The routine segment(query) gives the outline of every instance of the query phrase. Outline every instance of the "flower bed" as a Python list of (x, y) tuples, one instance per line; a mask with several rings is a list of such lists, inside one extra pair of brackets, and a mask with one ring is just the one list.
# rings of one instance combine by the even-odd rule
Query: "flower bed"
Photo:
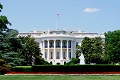
[(9, 72), (6, 74), (120, 74), (120, 72)]

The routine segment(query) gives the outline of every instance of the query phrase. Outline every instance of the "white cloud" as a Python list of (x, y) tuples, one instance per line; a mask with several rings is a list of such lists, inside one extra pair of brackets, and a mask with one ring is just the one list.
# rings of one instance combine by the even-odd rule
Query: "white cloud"
[(90, 12), (88, 13), (100, 11), (100, 9), (94, 8), (87, 8), (82, 11), (86, 12)]

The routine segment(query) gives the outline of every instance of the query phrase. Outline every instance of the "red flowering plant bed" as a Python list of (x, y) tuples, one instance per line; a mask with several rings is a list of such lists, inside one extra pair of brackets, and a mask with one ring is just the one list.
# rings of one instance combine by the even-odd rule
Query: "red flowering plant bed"
[(6, 74), (120, 74), (120, 72), (9, 72)]
[(56, 65), (52, 66), (54, 65), (48, 66), (42, 66), (37, 65), (33, 66), (21, 66), (13, 67), (10, 73), (9, 71), (7, 74), (120, 74), (120, 65), (75, 65), (73, 66), (69, 65), (71, 66)]

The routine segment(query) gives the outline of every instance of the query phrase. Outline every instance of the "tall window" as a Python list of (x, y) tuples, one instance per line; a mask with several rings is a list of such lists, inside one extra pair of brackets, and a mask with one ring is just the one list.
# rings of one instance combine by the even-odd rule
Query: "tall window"
[(66, 48), (66, 43), (67, 42), (63, 41), (63, 48)]
[(47, 41), (45, 41), (45, 48), (47, 48)]
[(50, 43), (50, 47), (53, 47), (53, 43), (51, 41)]
[(78, 42), (76, 42), (76, 48), (78, 46)]
[(56, 41), (56, 47), (59, 48), (60, 46), (60, 41)]
[(63, 59), (66, 59), (66, 55), (64, 51), (63, 54)]
[(50, 59), (53, 59), (53, 53), (51, 51), (50, 55)]
[(71, 41), (68, 42), (68, 47), (71, 48)]
[(71, 52), (69, 52), (69, 59), (71, 59)]
[(56, 59), (59, 59), (60, 58), (59, 53), (60, 52), (57, 52), (56, 57)]
[(47, 60), (47, 52), (45, 52), (45, 57)]

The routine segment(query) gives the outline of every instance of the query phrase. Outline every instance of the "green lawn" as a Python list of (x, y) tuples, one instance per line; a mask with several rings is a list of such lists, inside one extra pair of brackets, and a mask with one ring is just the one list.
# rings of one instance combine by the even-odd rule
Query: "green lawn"
[(20, 76), (16, 75), (11, 75), (13, 76), (9, 75), (0, 75), (0, 80), (120, 80), (120, 76), (48, 76), (34, 75), (26, 75), (22, 76), (24, 75), (18, 75)]

